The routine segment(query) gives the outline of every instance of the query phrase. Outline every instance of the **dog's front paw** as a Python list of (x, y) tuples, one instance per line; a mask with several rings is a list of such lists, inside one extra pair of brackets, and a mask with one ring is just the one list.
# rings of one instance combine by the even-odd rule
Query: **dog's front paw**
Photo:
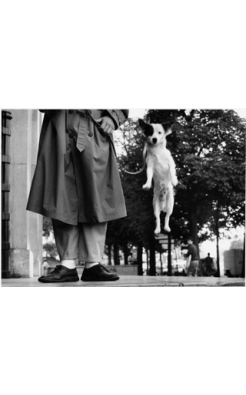
[(154, 232), (155, 236), (156, 235), (161, 233), (161, 231), (160, 227), (156, 227), (155, 231)]
[(152, 186), (147, 183), (143, 185), (142, 189), (145, 190), (149, 190), (151, 187)]
[(177, 186), (178, 182), (177, 176), (176, 178), (175, 176), (172, 180), (172, 182), (173, 186)]
[(170, 232), (171, 230), (169, 226), (165, 226), (164, 229), (166, 232)]

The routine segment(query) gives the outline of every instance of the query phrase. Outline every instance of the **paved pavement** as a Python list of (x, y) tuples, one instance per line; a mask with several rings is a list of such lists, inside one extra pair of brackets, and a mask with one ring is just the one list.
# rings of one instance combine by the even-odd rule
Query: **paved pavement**
[(38, 282), (37, 277), (31, 278), (20, 278), (2, 279), (1, 287), (165, 287), (184, 286), (188, 287), (195, 286), (203, 287), (235, 286), (245, 286), (245, 278), (211, 277), (188, 277), (174, 276), (170, 277), (166, 276), (138, 276), (122, 275), (118, 281), (108, 282), (85, 282), (79, 281), (74, 283), (46, 284)]

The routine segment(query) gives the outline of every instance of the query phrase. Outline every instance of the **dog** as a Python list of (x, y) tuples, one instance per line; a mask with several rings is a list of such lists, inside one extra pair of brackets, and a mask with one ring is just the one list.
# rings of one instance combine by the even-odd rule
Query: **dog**
[(166, 212), (164, 228), (166, 232), (170, 232), (169, 221), (171, 215), (173, 211), (174, 201), (174, 191), (173, 187), (179, 183), (176, 174), (176, 169), (174, 160), (170, 152), (166, 147), (166, 136), (172, 133), (171, 128), (172, 124), (150, 124), (139, 118), (139, 125), (146, 137), (146, 141), (143, 152), (144, 163), (142, 169), (134, 173), (133, 172), (125, 171), (129, 174), (138, 174), (144, 171), (146, 165), (147, 181), (143, 186), (143, 190), (149, 190), (152, 186), (152, 179), (154, 182), (154, 190), (153, 203), (154, 213), (156, 220), (156, 227), (154, 232), (157, 236), (161, 231), (160, 216), (161, 211)]

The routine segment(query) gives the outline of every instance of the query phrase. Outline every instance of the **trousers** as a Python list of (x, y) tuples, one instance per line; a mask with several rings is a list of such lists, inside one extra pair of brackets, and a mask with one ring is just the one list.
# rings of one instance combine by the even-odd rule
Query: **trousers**
[(199, 260), (193, 260), (190, 262), (190, 266), (188, 267), (188, 271), (187, 273), (188, 275), (197, 276), (199, 265)]
[(99, 223), (78, 223), (78, 225), (71, 225), (55, 219), (52, 219), (53, 226), (56, 245), (60, 259), (61, 260), (73, 260), (78, 259), (83, 262), (101, 262), (104, 251), (105, 239), (106, 238), (107, 222)]

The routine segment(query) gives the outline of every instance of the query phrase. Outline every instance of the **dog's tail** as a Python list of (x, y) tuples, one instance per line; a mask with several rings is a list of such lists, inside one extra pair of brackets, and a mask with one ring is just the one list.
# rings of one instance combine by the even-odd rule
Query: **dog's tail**
[(143, 165), (141, 169), (139, 171), (135, 172), (130, 172), (126, 170), (123, 170), (124, 172), (128, 174), (135, 175), (142, 173), (145, 169), (146, 163), (147, 149), (147, 145), (145, 144), (143, 151)]

